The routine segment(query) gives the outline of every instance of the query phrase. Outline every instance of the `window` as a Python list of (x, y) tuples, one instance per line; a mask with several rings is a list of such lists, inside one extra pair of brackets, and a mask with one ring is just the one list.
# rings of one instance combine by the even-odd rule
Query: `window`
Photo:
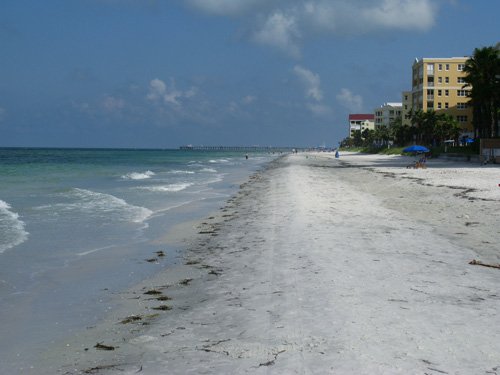
[(448, 109), (449, 107), (449, 103), (447, 102), (445, 102), (445, 109)]
[(457, 83), (461, 84), (465, 84), (466, 82), (465, 83), (465, 78), (463, 77), (457, 77)]
[(442, 77), (438, 77), (438, 83), (441, 84), (442, 84)]
[(459, 71), (463, 71), (465, 67), (465, 64), (458, 64), (457, 66), (457, 70)]
[(463, 123), (468, 121), (468, 116), (464, 115), (458, 115), (457, 117), (457, 121)]
[(429, 109), (434, 108), (434, 102), (430, 101), (428, 101), (427, 104), (427, 108)]
[(449, 90), (445, 90), (445, 96), (449, 96)]
[(464, 110), (462, 109), (467, 109), (468, 107), (468, 103), (460, 102), (462, 103), (457, 103), (457, 109)]
[(438, 109), (442, 109), (442, 103), (439, 102), (438, 105), (437, 109), (438, 107)]
[(450, 65), (449, 64), (445, 64), (445, 70), (448, 71), (449, 71)]
[(449, 82), (449, 77), (445, 77), (445, 83), (448, 84)]
[(442, 90), (438, 90), (438, 96), (442, 96)]
[(442, 64), (438, 64), (438, 70), (441, 71), (442, 71), (442, 66), (443, 68)]
[(467, 97), (469, 93), (469, 91), (467, 90), (457, 90), (457, 96), (462, 97)]

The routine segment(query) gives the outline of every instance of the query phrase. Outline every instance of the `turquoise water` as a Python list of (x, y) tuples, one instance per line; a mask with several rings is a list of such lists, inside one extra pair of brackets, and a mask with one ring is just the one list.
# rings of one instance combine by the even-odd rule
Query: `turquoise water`
[[(169, 150), (16, 149), (0, 149), (0, 306), (0, 373), (6, 373), (27, 367), (45, 346), (76, 329), (92, 324), (106, 311), (105, 303), (101, 303), (111, 291), (123, 289), (174, 263), (180, 250), (174, 247), (159, 247), (160, 239), (177, 223), (203, 217), (223, 204), (226, 199), (237, 190), (240, 182), (272, 158), (267, 154), (252, 154), (247, 161), (244, 153), (228, 152), (205, 152)], [(167, 251), (167, 260), (156, 265), (144, 261), (159, 250)]]

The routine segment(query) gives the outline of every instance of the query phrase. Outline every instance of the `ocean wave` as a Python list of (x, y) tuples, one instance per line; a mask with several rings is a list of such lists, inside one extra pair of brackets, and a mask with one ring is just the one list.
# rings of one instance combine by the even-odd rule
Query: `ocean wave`
[(121, 176), (122, 179), (133, 180), (139, 180), (148, 179), (155, 175), (155, 173), (149, 170), (148, 171), (142, 172), (132, 172), (125, 175)]
[(230, 161), (226, 159), (212, 159), (207, 162), (214, 164), (217, 163), (227, 163)]
[(169, 171), (168, 173), (173, 174), (195, 174), (195, 172), (194, 171), (178, 170), (171, 170), (173, 171)]
[(104, 213), (117, 213), (123, 215), (124, 220), (140, 223), (146, 220), (154, 212), (144, 207), (136, 206), (129, 204), (124, 200), (109, 194), (101, 193), (79, 188), (73, 189), (73, 193), (79, 200), (78, 202), (68, 205), (68, 207), (91, 213), (95, 212)]
[(175, 184), (162, 185), (150, 186), (145, 186), (139, 188), (141, 189), (146, 190), (154, 192), (178, 192), (184, 190), (193, 185), (193, 183), (179, 183)]
[(222, 174), (218, 174), (220, 175), (216, 175), (215, 177), (208, 180), (204, 181), (204, 184), (211, 184), (223, 181), (224, 175)]
[(200, 172), (211, 173), (217, 173), (217, 170), (212, 168), (204, 168), (200, 170), (202, 171)]
[(20, 244), (27, 240), (29, 233), (25, 229), (25, 223), (19, 219), (19, 215), (16, 213), (11, 211), (11, 206), (4, 201), (0, 200), (0, 254), (7, 250)]
[(59, 203), (35, 207), (35, 209), (48, 211), (52, 214), (66, 213), (71, 212), (82, 213), (91, 216), (95, 216), (107, 219), (113, 221), (122, 221), (138, 223), (142, 223), (152, 215), (153, 211), (146, 208), (129, 204), (124, 200), (109, 194), (101, 193), (79, 188), (75, 188), (64, 194), (65, 198), (69, 199), (73, 202), (67, 203)]

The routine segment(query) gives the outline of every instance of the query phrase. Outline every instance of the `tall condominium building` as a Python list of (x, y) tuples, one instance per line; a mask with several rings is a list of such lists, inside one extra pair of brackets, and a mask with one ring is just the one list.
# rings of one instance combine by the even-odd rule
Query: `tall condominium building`
[(390, 103), (385, 103), (374, 111), (375, 113), (375, 127), (382, 126), (389, 127), (393, 121), (397, 118), (402, 116), (402, 103), (397, 103), (394, 102)]
[(451, 58), (428, 58), (416, 59), (413, 65), (412, 84), (412, 107), (414, 111), (420, 109), (425, 111), (432, 109), (438, 112), (443, 112), (453, 116), (461, 126), (463, 134), (473, 137), (472, 114), (473, 114), (468, 97), (469, 91), (465, 86), (464, 76), (467, 74), (463, 71), (468, 57), (453, 57)]

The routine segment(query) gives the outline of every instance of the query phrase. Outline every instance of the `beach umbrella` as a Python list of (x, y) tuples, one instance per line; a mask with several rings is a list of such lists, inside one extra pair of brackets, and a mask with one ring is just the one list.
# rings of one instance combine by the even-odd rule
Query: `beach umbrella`
[(403, 152), (409, 152), (424, 153), (429, 152), (429, 149), (423, 146), (419, 145), (413, 145), (408, 147), (407, 146), (404, 150), (403, 148)]

